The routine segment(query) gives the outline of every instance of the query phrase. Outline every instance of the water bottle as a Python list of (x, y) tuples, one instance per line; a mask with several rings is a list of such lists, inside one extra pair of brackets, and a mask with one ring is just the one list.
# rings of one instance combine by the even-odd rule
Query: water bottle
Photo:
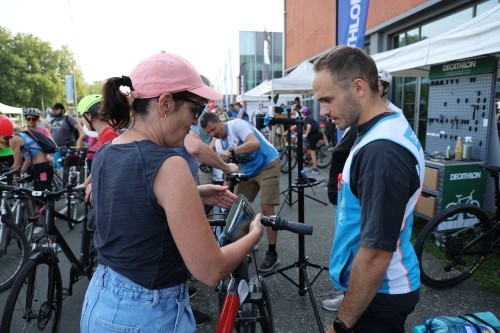
[[(442, 316), (438, 317), (429, 318), (424, 321), (425, 329), (425, 333), (488, 333), (493, 333), (491, 327), (484, 326), (483, 324), (478, 325), (480, 328), (480, 332), (475, 329), (474, 326), (467, 322), (460, 322), (454, 321)], [(499, 327), (495, 327), (498, 329)]]
[(268, 126), (269, 118), (269, 113), (266, 113), (264, 117), (264, 126)]

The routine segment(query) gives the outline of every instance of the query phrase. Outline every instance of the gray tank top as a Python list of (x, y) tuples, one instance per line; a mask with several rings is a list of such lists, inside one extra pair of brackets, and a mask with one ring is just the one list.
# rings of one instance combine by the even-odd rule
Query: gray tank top
[(157, 202), (153, 189), (153, 180), (161, 164), (169, 157), (178, 154), (171, 149), (159, 146), (147, 140), (125, 144), (105, 144), (96, 152), (92, 167), (92, 187), (96, 228), (94, 240), (99, 262), (148, 289), (160, 289), (180, 284), (188, 279), (189, 273), (172, 237), (164, 210)]

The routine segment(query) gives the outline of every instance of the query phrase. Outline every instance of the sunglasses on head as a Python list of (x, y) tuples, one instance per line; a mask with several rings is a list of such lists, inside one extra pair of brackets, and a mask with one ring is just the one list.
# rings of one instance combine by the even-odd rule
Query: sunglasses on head
[(39, 119), (36, 117), (26, 117), (26, 120), (29, 121), (36, 121)]
[(204, 110), (207, 105), (207, 103), (203, 103), (199, 102), (186, 98), (178, 98), (178, 99), (187, 101), (192, 103), (196, 105), (195, 106), (194, 119), (198, 119)]

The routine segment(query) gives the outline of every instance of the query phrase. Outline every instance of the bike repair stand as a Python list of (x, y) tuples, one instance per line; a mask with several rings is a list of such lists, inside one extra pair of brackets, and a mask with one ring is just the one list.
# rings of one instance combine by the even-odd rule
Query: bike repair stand
[[(300, 199), (293, 201), (292, 196), (292, 192), (298, 193), (298, 187), (292, 184), (292, 172), (291, 168), (292, 160), (290, 157), (292, 148), (291, 147), (291, 134), (290, 125), (286, 125), (287, 127), (287, 138), (288, 144), (285, 149), (287, 149), (287, 153), (288, 173), (288, 188), (279, 194), (285, 194), (285, 199), (281, 205), (276, 215), (280, 216), (279, 215), (282, 209), (284, 204), (287, 203), (290, 207), (296, 203)], [(302, 138), (303, 122), (303, 117), (299, 117), (295, 119), (295, 123), (297, 126), (297, 133), (298, 141), (300, 141), (300, 149), (298, 144), (297, 153), (297, 158), (299, 166), (299, 176), (298, 183), (302, 178), (301, 172), (303, 168)], [(327, 206), (327, 203), (306, 194), (302, 194), (306, 197)], [(316, 184), (306, 187), (312, 187), (318, 184)], [(290, 118), (290, 112), (288, 116)], [(299, 128), (300, 130), (300, 136), (299, 133)]]
[[(328, 270), (328, 268), (317, 264), (310, 263), (307, 256), (305, 256), (305, 244), (304, 235), (299, 235), (299, 257), (297, 261), (290, 265), (263, 275), (264, 278), (278, 273), (282, 275), (293, 284), (299, 288), (298, 292), (300, 296), (304, 296), (308, 292), (317, 322), (320, 333), (325, 333), (322, 324), (311, 287), (323, 270)], [(297, 126), (298, 154), (298, 176), (297, 183), (291, 185), (298, 194), (298, 222), (304, 223), (304, 188), (315, 186), (321, 183), (321, 181), (314, 178), (305, 179), (302, 175), (303, 165), (303, 151), (302, 138), (303, 118), (298, 118), (294, 120)], [(298, 284), (283, 272), (296, 267), (299, 269), (299, 282)], [(320, 270), (310, 283), (306, 270), (308, 266)], [(293, 120), (289, 119), (279, 119), (278, 121), (288, 120), (285, 124), (290, 124)]]

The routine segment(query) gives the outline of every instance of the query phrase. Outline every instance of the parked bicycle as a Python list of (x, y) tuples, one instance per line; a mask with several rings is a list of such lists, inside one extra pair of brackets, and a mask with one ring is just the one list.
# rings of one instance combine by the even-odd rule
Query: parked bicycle
[(499, 177), (500, 167), (479, 165), (495, 180), (495, 189), (494, 193), (496, 210), (494, 216), (489, 216), (487, 212), (473, 204), (459, 204), (443, 210), (428, 222), (418, 237), (415, 248), (420, 267), (421, 280), (424, 285), (437, 289), (449, 288), (462, 282), (476, 272), (484, 261), (487, 255), (494, 253), (500, 256), (500, 192)]
[[(37, 331), (58, 332), (62, 311), (62, 301), (68, 295), (72, 295), (73, 285), (84, 277), (91, 278), (97, 266), (97, 253), (93, 245), (94, 228), (87, 223), (87, 212), (88, 204), (85, 205), (84, 213), (80, 220), (74, 220), (55, 211), (54, 203), (65, 194), (78, 191), (82, 197), (85, 189), (76, 189), (72, 188), (54, 192), (44, 191), (37, 191), (12, 186), (0, 185), (0, 190), (9, 192), (15, 195), (38, 199), (44, 197), (47, 201), (45, 215), (45, 223), (43, 236), (35, 238), (33, 245), (34, 250), (16, 278), (6, 302), (0, 326), (0, 332), (26, 332)], [(55, 218), (82, 225), (82, 233), (80, 253), (80, 257), (78, 260), (54, 223)], [(62, 280), (57, 252), (58, 244), (71, 264), (68, 288), (63, 289)]]
[[(280, 162), (281, 168), (281, 173), (286, 173), (290, 172), (288, 161), (290, 160), (291, 164), (291, 169), (293, 170), (297, 164), (298, 156), (298, 147), (295, 143), (290, 146), (290, 154), (287, 148), (288, 142), (286, 145), (279, 153)], [(331, 152), (329, 152), (327, 146), (322, 141), (318, 141), (316, 145), (317, 166), (321, 169), (327, 168), (331, 164), (332, 156)], [(303, 158), (304, 161), (310, 161), (310, 149), (304, 149)]]
[[(275, 331), (271, 299), (267, 286), (263, 278), (258, 275), (249, 278), (249, 267), (252, 262), (256, 263), (255, 256), (255, 251), (252, 251), (253, 255), (253, 260), (248, 256), (238, 267), (235, 271), (217, 285), (216, 290), (218, 292), (220, 316), (216, 331), (218, 333), (226, 333), (233, 332), (233, 328), (238, 332), (246, 332), (250, 333), (258, 331), (267, 333), (271, 333)], [(308, 235), (312, 235), (312, 226), (306, 225), (300, 223), (287, 221), (277, 216), (262, 216), (261, 222), (264, 226), (271, 227), (276, 231), (285, 230), (300, 234)], [(230, 243), (229, 238), (225, 238), (223, 246)], [(237, 230), (235, 234), (241, 233)]]
[[(2, 199), (0, 203), (0, 209), (1, 213), (0, 220), (0, 292), (4, 291), (10, 288), (27, 260), (30, 252), (28, 241), (24, 232), (15, 222), (13, 213), (6, 198), (6, 193), (2, 191)], [(8, 176), (4, 172), (4, 177)], [(14, 170), (14, 172), (18, 172), (18, 170)]]

